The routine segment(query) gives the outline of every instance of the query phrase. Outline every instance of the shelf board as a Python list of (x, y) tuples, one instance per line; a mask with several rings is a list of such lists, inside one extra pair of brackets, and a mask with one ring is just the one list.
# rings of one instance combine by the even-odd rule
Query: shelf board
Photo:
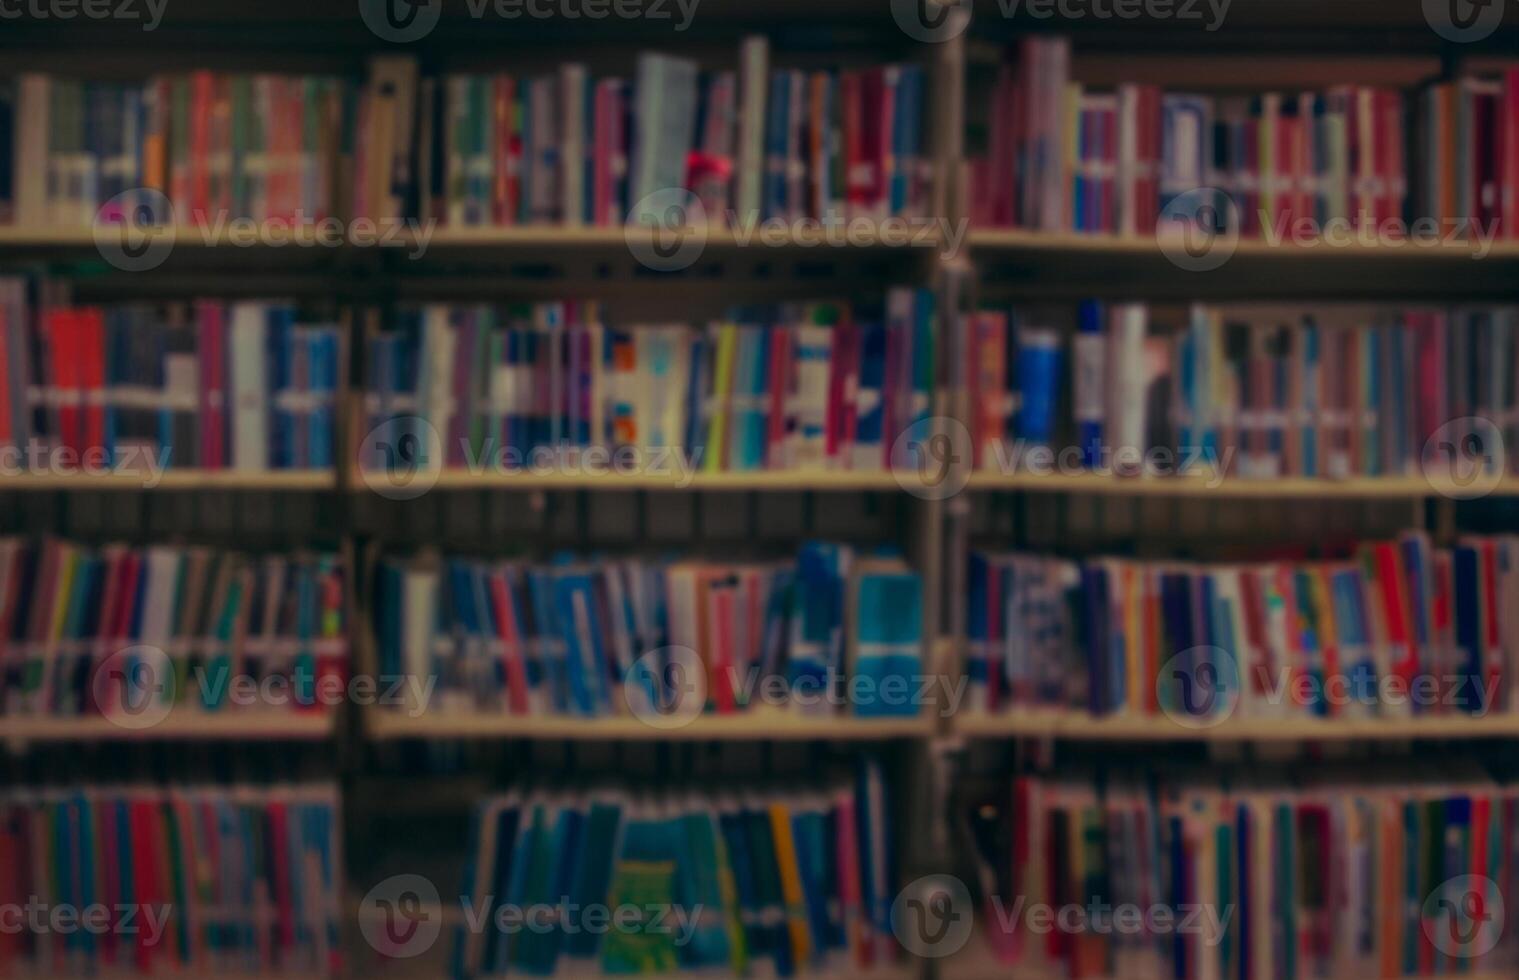
[[(1392, 263), (1407, 261), (1468, 262), (1478, 261), (1480, 245), (1472, 241), (1424, 246), (1386, 242), (1333, 247), (1326, 245), (1277, 244), (1260, 239), (1240, 239), (1236, 244), (1234, 256), (1284, 258), (1300, 262), (1371, 260)], [(1124, 236), (1092, 233), (1042, 232), (1020, 229), (978, 229), (967, 233), (966, 242), (971, 249), (989, 252), (1008, 251), (1119, 256), (1158, 256), (1162, 254), (1156, 236)], [(1480, 260), (1519, 261), (1519, 240), (1496, 240)]]
[(1142, 717), (1123, 716), (1094, 718), (1080, 713), (1015, 710), (1006, 714), (960, 715), (953, 720), (955, 733), (969, 737), (989, 739), (1019, 737), (1064, 739), (1074, 741), (1185, 741), (1262, 742), (1506, 738), (1519, 737), (1519, 716), (1497, 715), (1486, 717), (1451, 716), (1399, 719), (1281, 719), (1253, 718), (1231, 719), (1208, 728), (1189, 728), (1162, 716)]
[[(941, 965), (937, 975), (955, 980), (1066, 980), (1071, 974), (1069, 968), (1062, 964), (1055, 963), (1005, 964), (999, 961), (988, 946), (979, 926), (961, 950), (939, 961)], [(1434, 979), (1445, 978), (1467, 980), (1501, 980), (1511, 975), (1498, 971), (1486, 972), (1433, 974)], [(1096, 980), (1126, 980), (1122, 977), (1094, 978), (1093, 979)], [(1039, 943), (1029, 948), (1038, 956)], [(982, 913), (978, 908), (976, 917), (979, 922)], [(1169, 971), (1164, 971), (1159, 975), (1169, 975)]]
[(266, 712), (235, 712), (223, 713), (177, 712), (155, 725), (138, 729), (124, 727), (103, 717), (62, 718), (50, 717), (0, 717), (0, 742), (58, 742), (188, 740), (245, 741), (315, 741), (329, 738), (334, 733), (335, 715), (330, 713)]
[[(1231, 478), (1220, 480), (1204, 477), (1123, 477), (1098, 473), (1056, 474), (978, 472), (971, 475), (967, 488), (982, 491), (1022, 491), (1077, 494), (1084, 493), (1120, 496), (1218, 497), (1273, 499), (1414, 499), (1439, 495), (1433, 484), (1421, 477), (1356, 478), (1340, 480), (1293, 477), (1272, 480)], [(1490, 496), (1519, 496), (1519, 478), (1508, 477), (1502, 480)]]
[[(902, 488), (891, 471), (841, 471), (829, 470), (696, 473), (684, 476), (678, 473), (591, 473), (471, 472), (467, 470), (446, 470), (438, 474), (434, 487), (440, 489), (576, 490), (581, 489), (626, 490), (767, 491), (898, 491)], [(355, 492), (371, 492), (361, 475), (354, 483)]]
[(162, 471), (157, 483), (152, 488), (145, 485), (145, 474), (133, 473), (77, 474), (25, 474), (14, 476), (0, 476), (0, 491), (45, 490), (129, 491), (180, 490), (318, 491), (336, 489), (337, 476), (333, 470), (299, 470), (256, 472), (232, 470), (169, 470)]
[(776, 710), (743, 713), (724, 717), (705, 715), (680, 728), (656, 728), (634, 717), (590, 718), (452, 714), (427, 714), (417, 717), (374, 709), (365, 715), (369, 735), (378, 740), (409, 738), (436, 739), (499, 739), (643, 741), (814, 740), (865, 742), (928, 736), (934, 727), (932, 717), (889, 718), (811, 717)]

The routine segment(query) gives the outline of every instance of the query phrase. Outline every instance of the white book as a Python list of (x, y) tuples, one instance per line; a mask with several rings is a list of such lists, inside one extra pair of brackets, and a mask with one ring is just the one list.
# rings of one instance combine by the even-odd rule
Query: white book
[(422, 363), (420, 367), (419, 414), (433, 428), (432, 432), (423, 431), (420, 436), (427, 440), (425, 466), (434, 469), (444, 466), (448, 457), (443, 441), (447, 438), (455, 401), (452, 385), (456, 336), (449, 319), (450, 307), (443, 304), (434, 304), (427, 307), (424, 326)]
[(50, 78), (44, 73), (25, 73), (20, 76), (18, 86), (16, 134), (13, 165), (17, 183), (15, 190), (15, 223), (21, 226), (42, 226), (49, 222), (48, 170), (49, 166), (50, 101)]
[(832, 331), (828, 327), (805, 325), (797, 328), (795, 335), (796, 348), (795, 365), (796, 386), (793, 404), (787, 406), (787, 415), (796, 417), (795, 431), (788, 434), (787, 467), (801, 468), (822, 466), (825, 458), (830, 364), (831, 358)]
[[(404, 574), (403, 583), (402, 669), (408, 677), (424, 680), (432, 675), (432, 634), (438, 602), (439, 582), (438, 571), (431, 569), (409, 569)], [(422, 713), (428, 706), (418, 698), (417, 685), (406, 685), (405, 690), (405, 708), (412, 716)]]
[(736, 209), (741, 221), (758, 219), (760, 210), (766, 114), (766, 101), (769, 82), (768, 40), (764, 36), (747, 37), (741, 45), (739, 86), (740, 96), (738, 160)]
[(561, 103), (563, 124), (561, 152), (562, 190), (561, 217), (563, 225), (573, 227), (583, 224), (585, 207), (586, 115), (587, 71), (585, 65), (573, 63), (560, 66)]
[(1111, 306), (1108, 327), (1110, 338), (1108, 349), (1109, 387), (1108, 423), (1106, 429), (1113, 443), (1114, 463), (1129, 467), (1141, 466), (1145, 449), (1147, 361), (1145, 355), (1148, 309), (1145, 303), (1121, 303)]
[(248, 471), (268, 469), (268, 398), (265, 377), (267, 310), (263, 303), (243, 302), (235, 304), (230, 321), (233, 401), (232, 461), (234, 469)]

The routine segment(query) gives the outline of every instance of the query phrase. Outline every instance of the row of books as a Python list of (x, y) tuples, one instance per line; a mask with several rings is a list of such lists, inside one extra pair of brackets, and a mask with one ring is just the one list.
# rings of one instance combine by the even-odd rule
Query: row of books
[(171, 218), (144, 189), (153, 189), (173, 201), (175, 222), (214, 225), (232, 218), (310, 223), (347, 213), (356, 122), (356, 86), (333, 77), (201, 70), (128, 83), (74, 79), (38, 71), (0, 81), (0, 217), (24, 226), (89, 226), (100, 220), (163, 224)]
[(1020, 467), (1030, 446), (1079, 448), (1079, 466), (1134, 474), (1144, 467), (1255, 478), (1419, 475), (1434, 465), (1505, 469), (1504, 445), (1519, 445), (1519, 311), (1512, 307), (1388, 308), (1194, 305), (1184, 310), (1152, 309), (1148, 304), (1083, 301), (1076, 309), (986, 310), (973, 316), (965, 376), (976, 415), (969, 427), (979, 468)]
[(985, 896), (983, 933), (999, 963), (1073, 977), (1184, 978), (1420, 977), (1473, 974), (1503, 975), (1519, 961), (1519, 791), (1469, 766), (1448, 761), (1409, 768), (1273, 772), (1227, 779), (1210, 772), (1124, 772), (1021, 776), (966, 814)]
[(103, 716), (131, 725), (159, 720), (171, 709), (195, 712), (268, 711), (287, 716), (295, 711), (325, 711), (344, 696), (350, 671), (344, 569), (336, 555), (252, 556), (200, 547), (111, 545), (96, 548), (54, 539), (35, 541), (0, 539), (0, 707), (6, 715)]
[[(1519, 66), (1497, 79), (1472, 77), (1431, 84), (1418, 99), (1395, 89), (1343, 84), (1322, 92), (1221, 96), (1163, 92), (1156, 85), (1124, 83), (1111, 92), (1093, 92), (1072, 78), (1069, 38), (1029, 36), (1008, 52), (992, 90), (986, 152), (968, 162), (973, 219), (979, 224), (1041, 230), (1148, 235), (1173, 216), (1221, 230), (1232, 204), (1235, 232), (1252, 238), (1289, 233), (1302, 218), (1322, 229), (1333, 220), (1349, 220), (1355, 228), (1420, 217), (1462, 220), (1456, 236), (1519, 236)], [(1218, 193), (1179, 204), (1176, 216), (1166, 211), (1179, 197), (1204, 188)], [(1407, 136), (1417, 129), (1420, 140), (1410, 161)]]
[(1519, 672), (1519, 536), (1463, 537), (1453, 548), (1434, 548), (1425, 534), (1409, 531), (1394, 541), (1365, 543), (1343, 559), (1206, 565), (1105, 558), (1079, 562), (1032, 554), (972, 552), (967, 599), (971, 711), (1037, 706), (1107, 715), (1167, 716), (1184, 724), (1210, 724), (1230, 718), (1355, 718), (1519, 712), (1514, 680)]
[(382, 561), (377, 574), (376, 630), (382, 674), (437, 679), (430, 711), (691, 718), (699, 713), (732, 714), (765, 704), (811, 714), (846, 712), (861, 716), (913, 715), (922, 710), (914, 680), (921, 673), (922, 593), (920, 578), (898, 558), (857, 554), (849, 546), (809, 542), (792, 563), (559, 558), (547, 564), (426, 556), (415, 561)]
[(248, 471), (333, 468), (336, 402), (347, 349), (342, 330), (334, 323), (308, 322), (288, 303), (214, 300), (81, 306), (29, 300), (27, 280), (2, 279), (0, 291), (0, 446), (16, 453), (23, 469), (91, 465), (104, 469), (156, 473), (164, 468), (233, 469)]
[(454, 951), (454, 975), (461, 978), (518, 972), (530, 975), (661, 975), (705, 971), (740, 977), (862, 971), (893, 965), (900, 954), (892, 931), (891, 908), (896, 892), (894, 834), (885, 779), (878, 760), (865, 756), (853, 780), (798, 790), (677, 793), (596, 789), (586, 792), (528, 791), (488, 800), (476, 812), (475, 846), (465, 875), (470, 895), (491, 898), (484, 922), (493, 922), (502, 906), (525, 910), (541, 905), (576, 910), (602, 906), (618, 916), (631, 907), (640, 910), (636, 927), (589, 930), (562, 918), (548, 931), (460, 930)]
[(269, 786), (193, 786), (166, 788), (127, 785), (54, 789), (7, 789), (0, 797), (0, 902), (8, 912), (0, 937), (0, 970), (7, 975), (68, 976), (188, 974), (335, 975), (341, 967), (341, 882), (338, 792), (332, 785)]
[[(924, 149), (926, 84), (921, 65), (895, 64), (845, 71), (772, 70), (768, 39), (756, 35), (741, 41), (736, 67), (702, 71), (694, 60), (657, 53), (640, 53), (632, 77), (594, 77), (585, 64), (569, 63), (542, 75), (482, 73), (419, 77), (415, 63), (385, 58), (384, 70), (394, 83), (383, 100), (366, 104), (368, 154), (393, 139), (392, 167), (377, 176), (391, 191), (381, 196), (405, 214), (454, 226), (552, 224), (621, 226), (625, 221), (667, 223), (662, 192), (683, 189), (701, 203), (709, 223), (738, 225), (767, 219), (836, 218), (840, 220), (921, 214), (927, 209), (930, 165)], [(697, 221), (697, 215), (683, 214), (679, 223)], [(415, 149), (405, 142), (415, 132)]]
[[(743, 309), (710, 324), (606, 324), (599, 303), (555, 302), (503, 307), (434, 305), (403, 314), (398, 324), (369, 334), (366, 398), (367, 430), (389, 435), (366, 442), (361, 465), (374, 471), (417, 466), (526, 465), (539, 450), (579, 447), (679, 450), (678, 462), (655, 456), (636, 459), (642, 469), (673, 464), (709, 472), (821, 467), (870, 470), (888, 468), (898, 435), (929, 414), (935, 376), (933, 294), (925, 289), (893, 288), (882, 306), (817, 303)], [(439, 453), (439, 461), (419, 459), (423, 450)], [(400, 453), (403, 442), (419, 451)]]

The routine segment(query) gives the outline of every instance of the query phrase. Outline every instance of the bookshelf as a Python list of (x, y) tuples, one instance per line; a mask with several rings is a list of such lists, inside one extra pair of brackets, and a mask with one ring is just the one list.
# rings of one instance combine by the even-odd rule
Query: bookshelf
[[(435, 228), (425, 240), (408, 233), (390, 245), (314, 248), (314, 229), (294, 228), (289, 246), (245, 245), (229, 230), (176, 229), (173, 288), (283, 289), (287, 280), (244, 278), (246, 266), (323, 274), (298, 288), (333, 292), (345, 305), (387, 308), (413, 296), (491, 298), (587, 293), (616, 295), (652, 312), (732, 300), (739, 277), (746, 296), (807, 296), (863, 278), (941, 286), (947, 267), (966, 272), (979, 299), (1103, 296), (1336, 298), (1358, 296), (1449, 302), (1519, 298), (1519, 242), (1431, 247), (1364, 245), (1331, 248), (1241, 240), (1226, 266), (1204, 277), (1175, 268), (1156, 239), (971, 228), (957, 256), (939, 231), (910, 242), (819, 246), (805, 235), (685, 228), (703, 239), (702, 259), (694, 273), (653, 274), (638, 269), (628, 246), (652, 239), (648, 230), (599, 227)], [(660, 729), (630, 718), (590, 719), (438, 713), (416, 718), (370, 707), (350, 727), (329, 716), (174, 716), (150, 729), (133, 732), (100, 719), (0, 719), (0, 742), (10, 746), (81, 742), (335, 743), (346, 767), (362, 770), (366, 752), (404, 749), (401, 742), (828, 743), (855, 746), (906, 742), (912, 757), (899, 773), (908, 790), (956, 775), (932, 749), (942, 741), (1083, 743), (1090, 746), (1184, 742), (1250, 744), (1519, 741), (1519, 717), (1306, 721), (1238, 719), (1205, 729), (1183, 728), (1163, 718), (1090, 718), (1034, 712), (885, 719), (819, 718), (767, 712), (697, 719), (682, 728)], [(1130, 479), (1098, 474), (965, 473), (967, 495), (944, 502), (916, 498), (912, 477), (888, 472), (817, 471), (575, 475), (445, 470), (435, 475), (433, 506), (444, 511), (474, 493), (484, 505), (522, 491), (533, 500), (576, 501), (588, 513), (619, 492), (643, 493), (674, 509), (685, 492), (750, 510), (789, 494), (824, 494), (864, 510), (882, 495), (899, 497), (916, 519), (902, 534), (926, 585), (924, 670), (954, 675), (965, 632), (959, 609), (973, 498), (1025, 495), (1068, 506), (1173, 498), (1190, 511), (1209, 512), (1215, 504), (1272, 504), (1308, 511), (1373, 502), (1432, 502), (1446, 515), (1457, 506), (1423, 478), (1246, 480)], [(340, 526), (375, 541), (406, 533), (422, 506), (378, 500), (349, 453), (340, 453), (336, 472), (165, 471), (155, 488), (136, 475), (0, 477), (0, 494), (41, 491), (198, 494), (218, 491), (330, 497)], [(385, 47), (355, 22), (352, 0), (285, 0), (235, 8), (208, 0), (180, 0), (152, 46), (209, 44), (212, 51), (258, 44), (272, 51), (313, 28), (326, 36), (279, 57), (333, 57), (352, 66)], [(1245, 48), (1306, 39), (1318, 62), (1374, 33), (1378, 50), (1453, 53), (1432, 39), (1416, 6), (1357, 0), (1235, 0)], [(964, 191), (951, 166), (964, 157), (965, 61), (985, 40), (974, 32), (917, 52), (936, 72), (929, 106), (940, 211), (951, 220), (964, 216)], [(822, 25), (850, 24), (857, 38), (895, 29), (881, 0), (782, 1), (760, 8), (733, 0), (706, 0), (700, 14), (713, 17), (709, 36), (725, 39), (751, 27), (810, 36)], [(451, 2), (427, 53), (478, 56), (486, 45), (571, 37), (577, 25), (551, 19), (515, 36), (500, 23), (482, 31)], [(0, 258), (17, 261), (93, 259), (97, 233), (90, 228), (0, 226)], [(865, 974), (867, 980), (905, 980), (927, 976), (1044, 980), (1046, 975), (1008, 971), (974, 943), (955, 958)], [(1088, 37), (1098, 52), (1140, 49), (1157, 60), (1192, 40), (1170, 25), (1149, 24), (1106, 40), (1090, 23), (1055, 24)], [(137, 40), (94, 25), (75, 37), (54, 24), (26, 23), (0, 47), (45, 42), (78, 56), (96, 42), (128, 48)], [(925, 792), (909, 802), (925, 851), (902, 864), (951, 867), (956, 853)], [(940, 349), (956, 350), (968, 301), (945, 287)], [(950, 415), (966, 417), (964, 378), (950, 376), (939, 393)], [(679, 49), (684, 39), (634, 33), (616, 43)], [(151, 293), (156, 282), (116, 277), (97, 288)], [(977, 0), (976, 23), (998, 33), (998, 3)], [(1507, 477), (1488, 496), (1499, 503), (1519, 498), (1519, 478)], [(405, 963), (377, 964), (373, 976), (408, 976)], [(1163, 525), (1135, 529), (1129, 542), (1166, 536)], [(351, 616), (356, 635), (368, 628), (367, 611)], [(402, 253), (426, 244), (427, 259), (411, 261)], [(379, 518), (360, 515), (374, 502)]]

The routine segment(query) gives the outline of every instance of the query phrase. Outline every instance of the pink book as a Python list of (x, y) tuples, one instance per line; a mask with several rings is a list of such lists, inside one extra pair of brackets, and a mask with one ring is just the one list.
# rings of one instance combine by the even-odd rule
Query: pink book
[(709, 666), (711, 694), (718, 714), (732, 714), (735, 710), (735, 693), (731, 682), (734, 663), (735, 587), (731, 582), (721, 584), (714, 582), (707, 591), (709, 607), (709, 638), (712, 654)]
[(767, 425), (767, 466), (771, 469), (782, 469), (786, 467), (785, 451), (787, 440), (787, 399), (792, 387), (791, 372), (791, 352), (792, 332), (788, 327), (780, 326), (773, 329), (770, 334), (770, 360), (769, 369), (770, 401)]
[(848, 791), (840, 793), (836, 799), (837, 819), (837, 868), (839, 876), (838, 889), (847, 948), (853, 950), (855, 967), (869, 966), (872, 950), (869, 924), (862, 908), (862, 896), (854, 798)]

